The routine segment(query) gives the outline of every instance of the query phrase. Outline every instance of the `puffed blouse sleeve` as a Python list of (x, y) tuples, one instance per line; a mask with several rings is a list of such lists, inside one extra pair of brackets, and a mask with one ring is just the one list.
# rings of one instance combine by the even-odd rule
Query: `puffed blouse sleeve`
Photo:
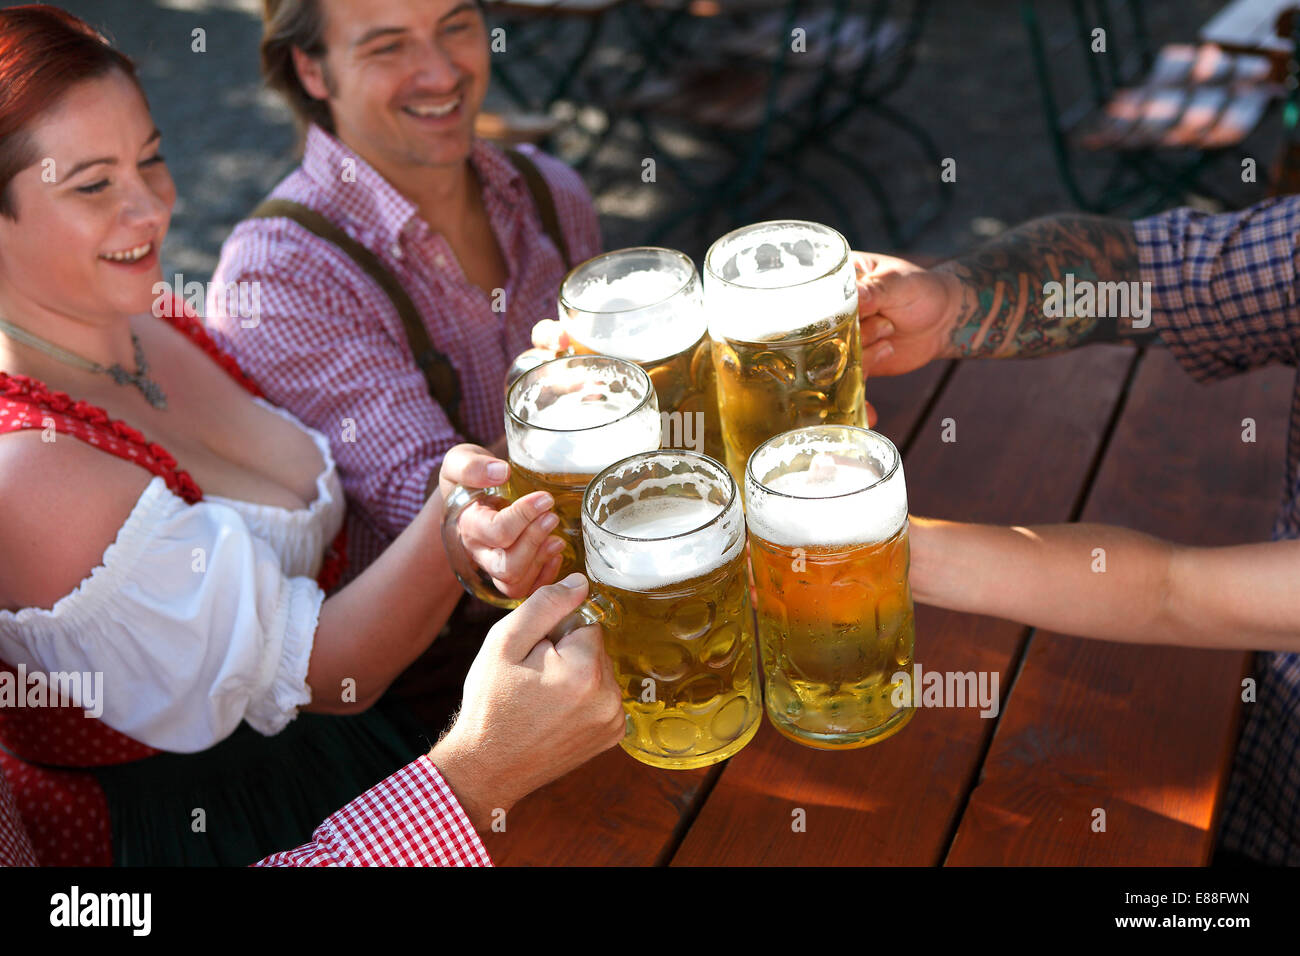
[(280, 732), (312, 698), (305, 679), (324, 592), (309, 578), (286, 576), (272, 547), (251, 532), (238, 511), (214, 501), (187, 505), (157, 477), (144, 492), (96, 571), (50, 610), (0, 611), (0, 659), (31, 672), (102, 674), (100, 716), (112, 728), (154, 748), (175, 752), (198, 752), (222, 741), (244, 720), (265, 736)]

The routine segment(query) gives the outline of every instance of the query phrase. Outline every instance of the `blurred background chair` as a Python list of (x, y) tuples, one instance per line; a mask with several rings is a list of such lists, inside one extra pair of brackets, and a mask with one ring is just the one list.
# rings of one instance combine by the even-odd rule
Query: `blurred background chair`
[[(1052, 146), (1064, 185), (1078, 207), (1101, 214), (1127, 207), (1142, 215), (1194, 194), (1209, 196), (1230, 209), (1246, 200), (1221, 188), (1228, 176), (1240, 182), (1241, 171), (1208, 175), (1218, 162), (1243, 158), (1236, 148), (1256, 129), (1281, 91), (1268, 56), (1230, 52), (1214, 44), (1174, 44), (1152, 51), (1140, 0), (1071, 0), (1067, 23), (1043, 23), (1034, 0), (1023, 0), (1022, 11)], [(1110, 157), (1098, 187), (1089, 189), (1079, 172), (1079, 154)]]
[[(924, 128), (888, 105), (887, 98), (907, 77), (930, 4), (925, 0), (910, 3), (788, 0), (781, 4), (722, 4), (708, 29), (699, 31), (670, 68), (650, 69), (613, 111), (636, 122), (653, 158), (687, 190), (688, 203), (658, 222), (649, 241), (660, 241), (691, 221), (713, 232), (759, 218), (765, 208), (796, 189), (820, 197), (832, 222), (852, 238), (865, 232), (825, 171), (811, 175), (807, 166), (814, 157), (828, 158), (863, 185), (874, 201), (891, 244), (901, 248), (939, 211), (946, 196), (939, 186), (941, 155)], [(907, 217), (896, 209), (885, 179), (899, 171), (878, 172), (836, 142), (843, 129), (880, 120), (890, 136), (908, 136), (924, 157), (914, 168), (933, 173), (935, 196)], [(709, 166), (674, 152), (672, 140), (683, 133), (713, 146), (722, 158)]]

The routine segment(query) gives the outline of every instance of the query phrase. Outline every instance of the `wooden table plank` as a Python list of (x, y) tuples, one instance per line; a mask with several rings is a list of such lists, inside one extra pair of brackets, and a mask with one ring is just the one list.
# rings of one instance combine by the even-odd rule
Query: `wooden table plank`
[(579, 769), (528, 796), (507, 814), (504, 832), (486, 834), (483, 842), (496, 865), (653, 865), (658, 861), (683, 816), (694, 805), (715, 768), (690, 771), (661, 771), (637, 762), (620, 748), (613, 748)]
[[(1044, 632), (1034, 637), (947, 862), (951, 864), (1198, 864), (1207, 862), (1213, 847), (1213, 829), (1237, 734), (1241, 685), (1249, 655), (1082, 640)], [(1294, 369), (1274, 368), (1207, 387), (1195, 384), (1164, 350), (1147, 353), (1081, 519), (1118, 524), (1190, 544), (1219, 545), (1267, 539), (1279, 500), (1288, 408)], [(1257, 421), (1257, 442), (1243, 443), (1241, 421), (1249, 416)], [(1106, 832), (1092, 832), (1095, 808), (1106, 809)]]
[(868, 377), (865, 384), (865, 395), (879, 413), (876, 430), (889, 437), (901, 450), (910, 441), (928, 407), (927, 398), (934, 395), (954, 363), (950, 362), (933, 362), (904, 376), (882, 377)]
[[(672, 861), (673, 865), (938, 864), (942, 859), (996, 723), (979, 717), (977, 709), (920, 709), (907, 727), (881, 744), (845, 754), (821, 752), (789, 742), (766, 726), (747, 749), (731, 759)], [(916, 441), (903, 452), (913, 513), (973, 521), (1056, 521), (1068, 518), (1084, 487), (1135, 353), (1113, 345), (1042, 360), (962, 363), (932, 409)], [(921, 607), (917, 608), (917, 660), (929, 670), (998, 672), (1005, 693), (1025, 639), (1025, 629), (1007, 622)], [(956, 443), (942, 442), (942, 421), (955, 419)], [(792, 830), (792, 813), (805, 810), (806, 832)]]
[[(505, 833), (490, 833), (483, 841), (497, 865), (652, 865), (671, 854), (680, 838), (679, 829), (692, 819), (700, 801), (723, 768), (719, 766), (697, 771), (663, 771), (644, 766), (617, 747), (520, 802), (507, 816)], [(905, 443), (945, 378), (949, 363), (935, 363), (905, 376), (867, 380), (867, 394), (880, 413), (880, 430), (897, 442)]]

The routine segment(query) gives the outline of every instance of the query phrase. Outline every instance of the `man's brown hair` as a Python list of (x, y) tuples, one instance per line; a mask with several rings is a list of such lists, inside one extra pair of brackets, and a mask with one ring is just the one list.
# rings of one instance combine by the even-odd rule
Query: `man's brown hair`
[[(332, 134), (336, 131), (328, 102), (313, 98), (302, 85), (293, 60), (292, 52), (295, 46), (312, 58), (321, 60), (325, 83), (332, 93), (333, 81), (322, 59), (326, 53), (325, 36), (326, 22), (322, 0), (263, 0), (263, 36), (261, 44), (261, 60), (263, 76), (268, 86), (284, 96), (302, 127), (315, 123)], [(483, 0), (474, 0), (481, 12), (484, 8)]]
[(292, 50), (297, 47), (312, 58), (322, 58), (325, 53), (325, 14), (321, 0), (264, 0), (261, 51), (262, 72), (267, 85), (284, 96), (299, 122), (304, 126), (314, 123), (332, 133), (336, 130), (328, 103), (312, 97), (302, 85), (293, 61)]

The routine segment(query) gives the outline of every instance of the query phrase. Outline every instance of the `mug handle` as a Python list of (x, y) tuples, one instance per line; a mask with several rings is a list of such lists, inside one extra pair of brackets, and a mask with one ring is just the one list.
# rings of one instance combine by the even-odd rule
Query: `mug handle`
[[(545, 637), (553, 642), (557, 642), (577, 630), (595, 624), (603, 625), (614, 620), (614, 607), (603, 594), (597, 593), (588, 598), (580, 607), (561, 620)], [(625, 714), (625, 736), (630, 736), (634, 733), (635, 727), (631, 713), (627, 709), (627, 702), (625, 698), (624, 702)]]
[(467, 593), (484, 602), (502, 609), (513, 609), (523, 602), (523, 598), (511, 598), (503, 594), (488, 574), (471, 557), (459, 532), (458, 521), (464, 511), (478, 501), (497, 511), (503, 510), (513, 502), (501, 488), (471, 489), (457, 484), (446, 502), (442, 531), (442, 539), (449, 563), (458, 580)]
[(576, 354), (575, 348), (570, 347), (566, 349), (553, 352), (545, 349), (531, 348), (517, 356), (507, 371), (505, 378), (505, 387), (507, 394), (516, 380), (529, 371), (545, 362), (558, 358), (568, 357)]
[(556, 642), (581, 628), (595, 624), (602, 625), (612, 620), (614, 607), (603, 594), (596, 593), (588, 597), (580, 607), (565, 617), (546, 635), (549, 640)]

